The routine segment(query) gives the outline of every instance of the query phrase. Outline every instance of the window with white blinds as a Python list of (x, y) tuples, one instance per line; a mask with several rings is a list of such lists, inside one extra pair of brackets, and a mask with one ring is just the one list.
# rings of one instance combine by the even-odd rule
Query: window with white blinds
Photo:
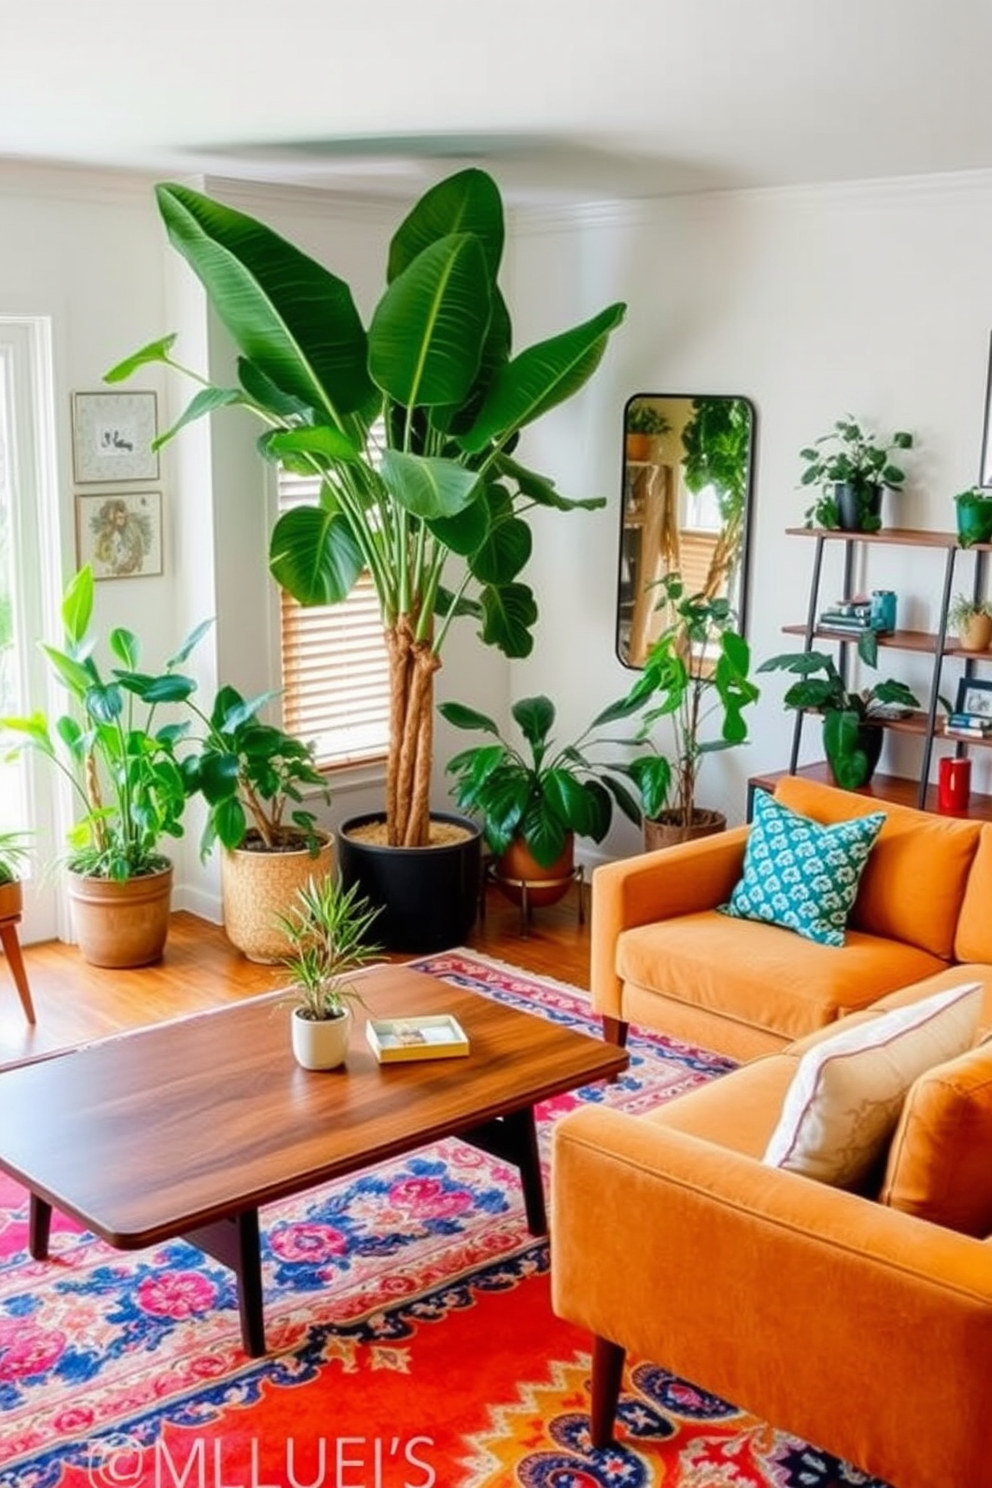
[[(281, 591), (281, 657), (283, 688), (283, 721), (285, 729), (301, 739), (315, 741), (318, 764), (326, 769), (385, 759), (388, 742), (389, 702), (388, 662), (376, 592), (367, 575), (362, 577), (345, 600), (335, 605), (304, 607)], [(319, 478), (300, 476), (280, 469), (277, 484), (279, 512), (318, 497)]]

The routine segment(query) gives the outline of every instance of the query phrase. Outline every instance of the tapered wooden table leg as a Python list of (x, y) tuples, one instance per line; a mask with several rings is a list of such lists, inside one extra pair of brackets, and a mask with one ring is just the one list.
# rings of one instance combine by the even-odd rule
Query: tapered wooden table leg
[(28, 1244), (29, 1252), (33, 1259), (40, 1260), (46, 1259), (48, 1255), (52, 1209), (50, 1204), (31, 1193), (29, 1201), (29, 1227)]
[(19, 917), (0, 920), (0, 937), (27, 1021), (33, 1025), (36, 1021), (35, 1013), (20, 946), (17, 927)]

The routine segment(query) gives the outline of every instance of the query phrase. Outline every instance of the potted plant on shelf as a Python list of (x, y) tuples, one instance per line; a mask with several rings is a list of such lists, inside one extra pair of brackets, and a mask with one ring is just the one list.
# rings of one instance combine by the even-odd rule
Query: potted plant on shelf
[(330, 832), (320, 828), (306, 798), (329, 804), (332, 795), (324, 775), (316, 768), (314, 748), (257, 716), (278, 694), (270, 691), (247, 700), (231, 685), (220, 687), (208, 715), (190, 696), (186, 704), (195, 716), (194, 731), (186, 736), (180, 764), (188, 796), (201, 795), (208, 809), (199, 847), (203, 859), (220, 844), (224, 927), (229, 940), (252, 961), (270, 963), (281, 959), (287, 947), (279, 916), (298, 889), (312, 878), (321, 879), (331, 871), (334, 850)]
[(96, 659), (97, 640), (91, 631), (94, 591), (93, 571), (87, 564), (71, 578), (62, 600), (64, 647), (42, 646), (59, 683), (67, 690), (75, 708), (56, 718), (53, 731), (43, 713), (2, 719), (2, 726), (22, 739), (11, 751), (12, 756), (29, 746), (51, 761), (69, 782), (80, 814), (70, 831), (64, 860), (75, 933), (83, 957), (92, 964), (118, 968), (145, 964), (159, 958), (167, 938), (173, 867), (162, 846), (165, 839), (182, 837), (186, 790), (175, 750), (188, 725), (155, 719), (160, 705), (183, 703), (196, 687), (194, 679), (177, 672), (207, 627), (198, 626), (155, 678), (138, 672), (140, 645), (132, 631), (117, 627), (107, 637), (110, 652), (120, 665), (106, 677)]
[(992, 490), (976, 486), (958, 493), (954, 496), (957, 533), (962, 547), (968, 547), (978, 543), (992, 542)]
[(881, 528), (881, 500), (884, 489), (899, 489), (905, 481), (905, 472), (890, 459), (894, 452), (913, 448), (913, 435), (905, 431), (897, 431), (886, 441), (867, 431), (852, 417), (848, 416), (836, 421), (831, 431), (800, 451), (800, 459), (806, 463), (801, 476), (801, 486), (820, 486), (820, 494), (805, 514), (805, 525), (850, 531), (875, 532)]
[[(240, 352), (237, 387), (216, 386), (189, 372), (202, 385), (166, 440), (190, 420), (224, 405), (241, 405), (262, 420), (262, 455), (323, 479), (320, 500), (283, 513), (272, 532), (268, 562), (275, 579), (302, 604), (335, 603), (367, 572), (376, 589), (390, 657), (392, 697), (385, 814), (343, 823), (337, 838), (341, 871), (387, 909), (379, 933), (392, 948), (433, 949), (456, 943), (475, 919), (480, 854), (478, 829), (462, 823), (466, 844), (432, 848), (430, 801), (434, 677), (454, 618), (466, 614), (479, 622), (481, 639), (514, 658), (529, 654), (538, 605), (521, 575), (531, 552), (530, 510), (603, 506), (604, 500), (571, 501), (514, 457), (519, 432), (588, 382), (625, 310), (615, 303), (581, 324), (511, 356), (511, 317), (497, 280), (505, 235), (500, 190), (487, 173), (468, 168), (431, 187), (401, 223), (390, 243), (384, 292), (365, 328), (347, 284), (261, 223), (182, 185), (159, 185), (156, 199), (172, 243), (189, 262)], [(117, 383), (155, 361), (187, 373), (172, 355), (174, 337), (167, 335), (111, 369), (106, 380)], [(401, 887), (389, 881), (397, 862)]]
[[(625, 706), (642, 709), (637, 742), (647, 742), (659, 720), (668, 719), (674, 736), (670, 754), (642, 755), (631, 762), (631, 771), (639, 787), (643, 809), (645, 846), (650, 850), (722, 830), (726, 823), (723, 813), (696, 806), (697, 775), (706, 756), (744, 743), (748, 737), (745, 711), (760, 695), (750, 676), (750, 647), (734, 627), (734, 614), (726, 598), (687, 594), (681, 575), (673, 572), (658, 583), (659, 608), (667, 608), (670, 621), (650, 647), (641, 673), (627, 694)], [(719, 734), (707, 734), (707, 724), (719, 719)]]
[(919, 700), (904, 683), (888, 678), (860, 691), (847, 687), (831, 657), (825, 653), (810, 651), (780, 655), (767, 659), (756, 669), (760, 672), (782, 670), (796, 674), (800, 679), (787, 689), (783, 701), (786, 708), (807, 710), (823, 717), (823, 744), (828, 763), (836, 783), (845, 789), (856, 790), (870, 781), (880, 757), (884, 732), (881, 721), (895, 709), (908, 713), (920, 706)]
[(642, 397), (636, 397), (627, 404), (625, 416), (625, 450), (627, 460), (632, 462), (645, 461), (651, 457), (652, 439), (670, 433), (671, 423), (652, 402)]
[(379, 911), (359, 896), (357, 884), (345, 889), (332, 874), (309, 879), (296, 890), (292, 904), (279, 918), (288, 952), (281, 958), (291, 977), (287, 990), (292, 995), (291, 1042), (296, 1060), (307, 1070), (335, 1069), (345, 1062), (352, 1024), (351, 1003), (363, 1001), (359, 987), (351, 979), (358, 970), (379, 958), (379, 948), (367, 939)]
[(992, 642), (992, 602), (966, 596), (962, 594), (955, 597), (948, 610), (948, 623), (956, 631), (960, 648), (970, 652), (986, 652)]
[(552, 736), (557, 711), (548, 696), (539, 695), (514, 702), (510, 712), (526, 743), (523, 751), (505, 739), (493, 718), (457, 702), (440, 703), (439, 713), (456, 728), (484, 732), (495, 740), (457, 753), (446, 766), (454, 780), (453, 793), (459, 807), (482, 814), (486, 842), (495, 859), (494, 879), (506, 896), (520, 904), (525, 885), (529, 905), (552, 904), (565, 893), (574, 875), (574, 842), (576, 834), (601, 842), (611, 826), (614, 803), (636, 826), (641, 818), (638, 803), (625, 781), (633, 781), (632, 766), (625, 760), (602, 760), (593, 753), (604, 744), (629, 744), (634, 741), (597, 737), (597, 731), (634, 712), (634, 704), (616, 703), (603, 710), (572, 744), (557, 745)]

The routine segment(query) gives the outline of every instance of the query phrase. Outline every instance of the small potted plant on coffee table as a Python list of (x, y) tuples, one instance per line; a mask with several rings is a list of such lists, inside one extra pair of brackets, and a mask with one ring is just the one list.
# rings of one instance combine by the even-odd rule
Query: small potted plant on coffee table
[(356, 972), (379, 958), (379, 947), (369, 942), (368, 936), (379, 909), (360, 896), (357, 883), (345, 889), (333, 875), (318, 879), (311, 878), (300, 888), (286, 914), (278, 918), (291, 952), (282, 960), (291, 977), (287, 990), (292, 996), (291, 1038), (294, 1055), (303, 1068), (318, 1070), (338, 1068), (346, 1059), (352, 1021), (351, 1001), (363, 1002), (359, 985), (350, 980)]

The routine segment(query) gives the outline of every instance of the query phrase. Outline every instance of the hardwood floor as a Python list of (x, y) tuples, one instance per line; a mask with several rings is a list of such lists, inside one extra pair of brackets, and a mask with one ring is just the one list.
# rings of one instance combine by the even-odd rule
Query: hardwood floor
[[(83, 962), (76, 947), (53, 941), (25, 947), (23, 953), (38, 1022), (32, 1027), (26, 1023), (8, 967), (0, 964), (0, 1065), (272, 990), (285, 978), (280, 967), (253, 965), (230, 945), (221, 928), (185, 912), (174, 914), (163, 961), (151, 967), (125, 971), (94, 968)], [(534, 910), (526, 936), (521, 934), (520, 910), (492, 885), (488, 886), (484, 911), (465, 943), (488, 956), (587, 989), (589, 973), (588, 886), (583, 887), (585, 924), (579, 924), (579, 886), (574, 886), (560, 904)]]

